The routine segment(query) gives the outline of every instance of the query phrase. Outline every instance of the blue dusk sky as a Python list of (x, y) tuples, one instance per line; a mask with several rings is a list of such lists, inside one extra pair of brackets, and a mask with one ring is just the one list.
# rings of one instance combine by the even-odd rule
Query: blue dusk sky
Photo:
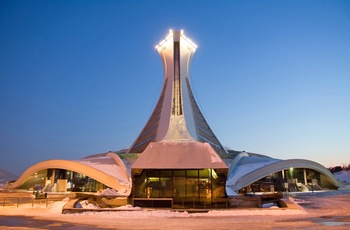
[(130, 146), (136, 138), (149, 118), (158, 99), (163, 82), (163, 72), (161, 60), (154, 47), (168, 34), (169, 29), (179, 30), (184, 29), (186, 35), (199, 46), (191, 62), (190, 77), (195, 97), (207, 121), (224, 146), (234, 149), (258, 153), (281, 159), (310, 159), (326, 166), (350, 164), (350, 1), (217, 1), (85, 1), (10, 1), (0, 0), (0, 168), (19, 175), (30, 166), (41, 161), (52, 159), (78, 159), (93, 154), (123, 149)]

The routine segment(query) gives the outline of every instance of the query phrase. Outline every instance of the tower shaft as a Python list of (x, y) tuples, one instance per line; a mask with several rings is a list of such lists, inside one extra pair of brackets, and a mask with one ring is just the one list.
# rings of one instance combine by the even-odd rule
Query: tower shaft
[(215, 149), (217, 153), (225, 153), (224, 149), (210, 128), (199, 108), (196, 102), (191, 89), (189, 74), (190, 63), (197, 47), (194, 43), (183, 34), (183, 31), (170, 31), (169, 35), (159, 44), (156, 48), (162, 60), (164, 75), (163, 88), (156, 106), (148, 121), (138, 137), (129, 150), (129, 152), (138, 153), (143, 152), (150, 142), (170, 141), (174, 142), (181, 141), (192, 141), (207, 142)]

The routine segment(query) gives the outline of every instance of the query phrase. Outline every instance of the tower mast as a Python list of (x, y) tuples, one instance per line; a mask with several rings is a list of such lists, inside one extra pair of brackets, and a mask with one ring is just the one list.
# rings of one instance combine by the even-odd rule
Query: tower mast
[(164, 72), (163, 88), (157, 104), (151, 116), (140, 134), (131, 147), (128, 152), (137, 153), (141, 153), (147, 146), (150, 142), (171, 141), (192, 141), (207, 142), (215, 149), (217, 153), (224, 153), (225, 151), (223, 147), (208, 125), (196, 102), (191, 89), (189, 71), (192, 58), (198, 46), (184, 35), (183, 30), (179, 31), (174, 31), (170, 30), (168, 36), (163, 40), (156, 47), (162, 61)]

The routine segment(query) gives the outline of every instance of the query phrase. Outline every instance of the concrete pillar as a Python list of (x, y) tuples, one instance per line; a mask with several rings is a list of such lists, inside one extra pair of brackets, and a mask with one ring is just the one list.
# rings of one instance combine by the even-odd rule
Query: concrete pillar
[(55, 175), (55, 169), (52, 169), (51, 180), (51, 184), (52, 186), (55, 182), (54, 183)]
[(304, 184), (307, 185), (307, 178), (306, 169), (305, 168), (303, 169), (304, 173)]

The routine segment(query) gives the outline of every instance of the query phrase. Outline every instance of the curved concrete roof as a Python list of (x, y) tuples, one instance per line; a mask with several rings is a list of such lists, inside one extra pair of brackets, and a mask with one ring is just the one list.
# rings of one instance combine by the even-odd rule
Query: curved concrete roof
[(105, 173), (106, 174), (111, 176), (119, 180), (119, 182), (126, 184), (130, 184), (131, 179), (124, 164), (117, 154), (111, 152), (89, 156), (78, 160), (73, 161), (75, 162), (83, 164), (89, 166)]
[(334, 186), (339, 187), (339, 183), (335, 177), (334, 177), (330, 171), (323, 166), (315, 162), (309, 160), (297, 159), (292, 159), (288, 160), (284, 160), (272, 163), (259, 168), (247, 173), (232, 183), (230, 187), (235, 191), (237, 191), (242, 188), (272, 173), (291, 168), (309, 168), (314, 170), (326, 176), (329, 180)]
[(237, 165), (242, 158), (245, 157), (249, 157), (249, 156), (246, 152), (242, 152), (238, 154), (234, 159), (231, 164), (229, 168), (228, 175), (228, 179), (231, 175), (232, 177), (234, 173), (234, 171), (237, 167)]
[(32, 175), (36, 172), (43, 170), (52, 168), (57, 169), (61, 169), (70, 170), (79, 173), (83, 174), (100, 182), (111, 188), (118, 190), (122, 188), (129, 187), (128, 185), (121, 184), (120, 181), (125, 175), (124, 182), (130, 182), (130, 179), (124, 165), (121, 160), (117, 160), (118, 156), (113, 156), (116, 154), (105, 154), (115, 161), (115, 165), (119, 167), (122, 173), (122, 178), (118, 178), (117, 179), (118, 175), (113, 176), (107, 173), (100, 170), (92, 164), (91, 165), (81, 162), (77, 161), (59, 160), (49, 160), (38, 163), (28, 168), (11, 186), (11, 188), (16, 188), (20, 186)]

